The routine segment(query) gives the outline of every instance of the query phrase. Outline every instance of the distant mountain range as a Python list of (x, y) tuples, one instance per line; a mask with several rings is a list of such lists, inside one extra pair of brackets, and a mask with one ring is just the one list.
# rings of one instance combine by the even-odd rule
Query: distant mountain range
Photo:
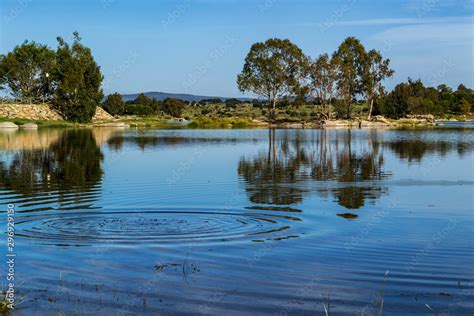
[[(218, 98), (222, 100), (232, 99), (228, 97), (206, 96), (187, 94), (179, 94), (159, 92), (144, 92), (144, 95), (150, 98), (154, 98), (161, 101), (167, 98), (174, 98), (184, 100), (190, 102), (198, 102), (204, 99), (211, 99)], [(136, 99), (140, 93), (135, 94), (122, 94), (124, 101), (130, 101)], [(241, 101), (248, 101), (253, 100), (250, 98), (235, 98)]]

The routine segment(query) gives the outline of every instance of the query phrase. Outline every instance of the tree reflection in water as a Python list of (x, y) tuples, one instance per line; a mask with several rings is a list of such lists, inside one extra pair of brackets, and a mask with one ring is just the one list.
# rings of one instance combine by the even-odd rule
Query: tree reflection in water
[(57, 140), (45, 148), (38, 149), (20, 150), (13, 153), (9, 158), (0, 160), (0, 188), (10, 190), (17, 194), (21, 194), (25, 196), (41, 196), (41, 192), (50, 192), (50, 196), (64, 208), (72, 207), (80, 203), (90, 203), (94, 201), (95, 189), (101, 182), (103, 173), (102, 166), (103, 155), (91, 131), (87, 129), (63, 131)]
[(238, 173), (243, 178), (250, 201), (259, 204), (290, 205), (302, 202), (304, 195), (314, 191), (321, 197), (326, 198), (332, 197), (342, 206), (348, 209), (358, 209), (364, 206), (367, 200), (376, 201), (386, 190), (379, 181), (385, 179), (391, 175), (383, 170), (384, 158), (380, 149), (377, 132), (371, 131), (362, 138), (354, 139), (350, 130), (340, 131), (317, 130), (311, 135), (302, 131), (281, 131), (269, 130), (268, 151), (250, 159), (244, 157), (239, 161)]

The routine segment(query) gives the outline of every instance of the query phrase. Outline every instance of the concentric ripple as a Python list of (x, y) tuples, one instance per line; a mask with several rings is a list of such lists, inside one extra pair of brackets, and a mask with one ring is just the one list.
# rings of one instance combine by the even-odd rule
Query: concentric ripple
[(17, 223), (18, 236), (35, 239), (38, 243), (64, 245), (90, 245), (104, 243), (135, 243), (139, 242), (152, 243), (171, 243), (231, 241), (231, 240), (250, 239), (258, 234), (260, 240), (265, 235), (278, 235), (278, 237), (284, 237), (286, 231), (290, 229), (290, 223), (299, 218), (269, 214), (228, 212), (196, 211), (148, 211), (146, 212), (113, 212), (58, 214), (40, 217), (36, 216), (25, 217)]

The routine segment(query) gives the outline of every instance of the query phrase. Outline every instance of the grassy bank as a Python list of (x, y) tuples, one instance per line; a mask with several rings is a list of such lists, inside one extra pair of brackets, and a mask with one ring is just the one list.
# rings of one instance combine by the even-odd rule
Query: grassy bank
[[(251, 104), (243, 104), (233, 107), (227, 106), (224, 104), (210, 104), (206, 106), (187, 106), (180, 117), (190, 122), (190, 124), (181, 124), (177, 119), (170, 116), (149, 116), (143, 117), (137, 116), (119, 117), (109, 121), (94, 122), (83, 124), (64, 121), (54, 121), (19, 119), (9, 119), (4, 117), (0, 117), (0, 122), (12, 122), (18, 125), (22, 125), (28, 123), (34, 123), (41, 127), (61, 128), (74, 127), (93, 127), (101, 124), (114, 123), (122, 123), (127, 124), (131, 127), (144, 128), (174, 128), (178, 129), (185, 128), (218, 129), (230, 128), (287, 127), (306, 127), (310, 128), (319, 126), (320, 120), (316, 106), (312, 105), (291, 106), (276, 109), (276, 119), (272, 120), (268, 120), (268, 109), (255, 106)], [(431, 123), (415, 119), (387, 119), (393, 126), (409, 126), (426, 125)], [(474, 115), (456, 115), (449, 114), (435, 118), (435, 120), (448, 120), (465, 121), (474, 119)], [(338, 121), (348, 125), (357, 126), (359, 122), (368, 120), (366, 115), (362, 114), (349, 120), (343, 121)]]

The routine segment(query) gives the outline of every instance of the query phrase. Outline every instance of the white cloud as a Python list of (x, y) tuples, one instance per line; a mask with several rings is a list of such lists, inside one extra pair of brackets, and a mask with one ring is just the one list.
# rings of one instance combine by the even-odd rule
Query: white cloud
[(474, 39), (473, 24), (471, 23), (462, 22), (460, 23), (427, 24), (409, 25), (391, 28), (371, 36), (373, 40), (383, 42), (389, 41), (394, 44), (417, 44), (421, 45), (443, 43), (471, 45)]

